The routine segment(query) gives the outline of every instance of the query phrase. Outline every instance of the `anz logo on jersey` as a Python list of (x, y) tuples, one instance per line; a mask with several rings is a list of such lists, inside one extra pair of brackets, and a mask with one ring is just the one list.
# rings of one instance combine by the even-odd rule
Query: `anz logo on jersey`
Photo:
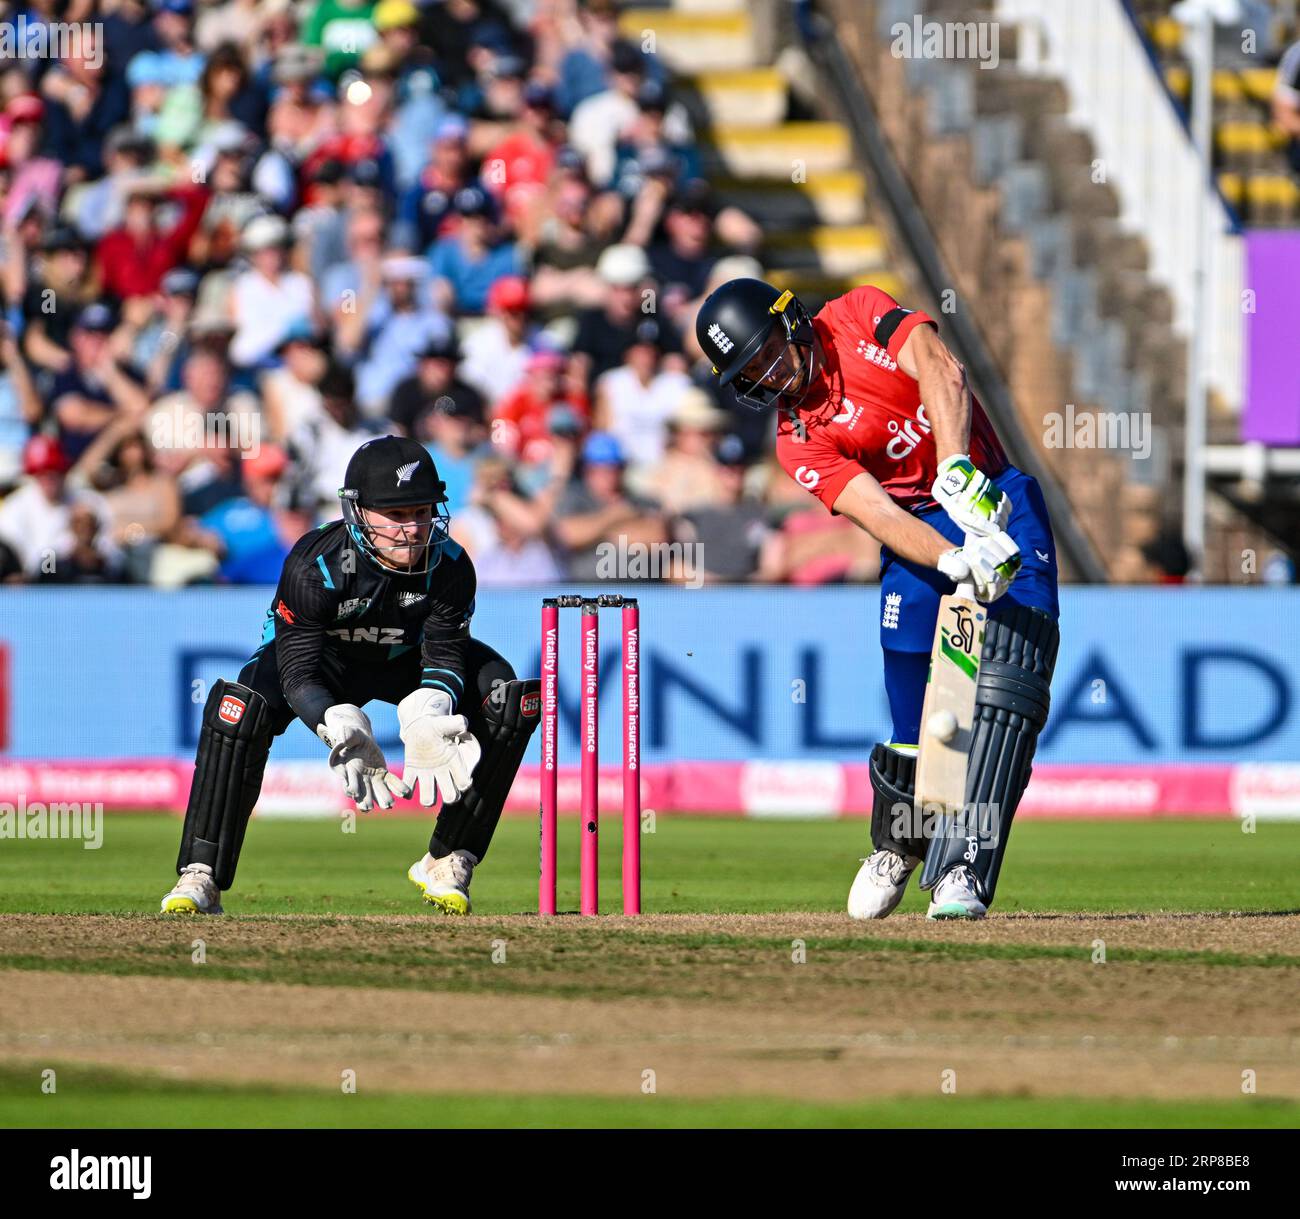
[(932, 430), (927, 418), (924, 404), (918, 404), (915, 420), (908, 419), (901, 425), (895, 420), (889, 420), (887, 428), (893, 435), (885, 447), (886, 455), (895, 460), (902, 460), (911, 454), (914, 450)]
[(384, 645), (400, 644), (404, 642), (405, 630), (401, 627), (355, 627), (331, 629), (324, 633), (351, 643), (372, 643)]

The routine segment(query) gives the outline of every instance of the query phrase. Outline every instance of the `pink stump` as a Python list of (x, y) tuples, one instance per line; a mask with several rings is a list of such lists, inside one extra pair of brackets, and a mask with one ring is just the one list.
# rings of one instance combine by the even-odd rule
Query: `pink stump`
[(623, 839), (622, 882), (624, 915), (638, 915), (641, 908), (640, 818), (639, 649), (639, 609), (636, 602), (624, 606), (622, 612), (623, 638), (624, 726), (623, 772)]
[(599, 657), (598, 607), (594, 601), (584, 601), (582, 605), (581, 628), (581, 691), (580, 708), (581, 722), (580, 815), (582, 832), (580, 869), (581, 915), (597, 915), (599, 911), (598, 882), (598, 773)]
[(557, 910), (557, 885), (558, 679), (559, 609), (553, 599), (544, 599), (542, 611), (541, 655), (542, 732), (539, 817), (540, 841), (540, 864), (538, 910), (540, 915), (554, 916)]

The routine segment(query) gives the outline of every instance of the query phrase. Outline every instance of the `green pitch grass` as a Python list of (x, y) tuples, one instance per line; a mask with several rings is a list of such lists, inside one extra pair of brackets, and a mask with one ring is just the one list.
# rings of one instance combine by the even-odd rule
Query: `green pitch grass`
[(687, 1100), (645, 1095), (630, 1100), (612, 1097), (393, 1093), (345, 1095), (321, 1089), (259, 1088), (182, 1083), (121, 1072), (73, 1067), (58, 1070), (59, 1091), (32, 1099), (37, 1089), (34, 1071), (0, 1067), (0, 1127), (81, 1128), (152, 1127), (164, 1109), (170, 1127), (251, 1128), (438, 1128), (454, 1113), (456, 1128), (893, 1128), (1143, 1128), (1294, 1129), (1300, 1121), (1300, 1105), (1278, 1100), (1154, 1102), (1079, 1099), (1064, 1105), (1057, 1098), (1003, 1097), (908, 1097), (858, 1103), (811, 1103), (781, 1098), (745, 1097)]
[[(1300, 855), (1300, 823), (1261, 823), (1248, 835), (1237, 821), (1031, 822), (1016, 825), (999, 884), (998, 912), (1145, 912), (1294, 911), (1298, 904), (1294, 862)], [(862, 820), (792, 821), (661, 817), (642, 838), (644, 911), (651, 913), (743, 913), (841, 910), (859, 860), (870, 850), (868, 825)], [(430, 822), (372, 814), (355, 818), (355, 833), (344, 833), (342, 821), (255, 820), (249, 829), (236, 886), (225, 902), (227, 913), (393, 914), (419, 911), (418, 895), (404, 872), (425, 850)], [(181, 822), (170, 815), (139, 814), (106, 816), (101, 848), (88, 851), (77, 841), (8, 840), (0, 844), (0, 913), (151, 913), (172, 883)], [(505, 818), (472, 887), (476, 914), (528, 913), (536, 911), (537, 831), (534, 818)], [(602, 825), (602, 909), (621, 911), (619, 819)], [(570, 819), (561, 825), (560, 909), (577, 909), (578, 828)], [(924, 911), (927, 898), (913, 885), (900, 910)]]

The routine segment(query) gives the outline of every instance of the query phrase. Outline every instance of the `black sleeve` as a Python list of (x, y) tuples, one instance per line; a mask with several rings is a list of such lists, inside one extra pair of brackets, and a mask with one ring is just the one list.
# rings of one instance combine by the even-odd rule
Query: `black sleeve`
[(424, 623), (422, 647), (422, 687), (445, 690), (453, 698), (453, 712), (459, 705), (466, 688), (467, 653), (470, 636), (470, 622), (475, 608), (476, 578), (472, 562), (462, 552), (442, 586), (435, 590), (431, 610)]
[(274, 610), (276, 652), (282, 691), (296, 714), (314, 732), (323, 721), (324, 712), (336, 701), (321, 679), (320, 664), (325, 629), (334, 622), (337, 607), (337, 594), (325, 587), (323, 578), (317, 566), (307, 563), (294, 552), (285, 561), (277, 591)]

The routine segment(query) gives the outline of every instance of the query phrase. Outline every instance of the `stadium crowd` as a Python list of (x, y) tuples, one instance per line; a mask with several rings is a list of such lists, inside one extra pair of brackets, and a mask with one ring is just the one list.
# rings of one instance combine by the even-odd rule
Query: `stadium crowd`
[[(653, 573), (679, 579), (815, 583), (874, 577), (879, 557), (869, 539), (826, 513), (775, 468), (771, 419), (718, 401), (692, 335), (694, 311), (712, 286), (738, 274), (758, 274), (759, 224), (735, 207), (719, 206), (702, 174), (690, 112), (654, 59), (619, 37), (614, 0), (307, 0), (35, 0), (0, 8), (0, 129), (0, 581), (193, 583), (274, 581), (287, 548), (304, 531), (335, 516), (346, 457), (369, 435), (400, 431), (428, 445), (448, 486), (455, 538), (471, 552), (484, 585), (601, 575), (602, 544), (694, 543), (693, 561)], [(81, 37), (55, 42), (55, 22), (80, 23)]]

